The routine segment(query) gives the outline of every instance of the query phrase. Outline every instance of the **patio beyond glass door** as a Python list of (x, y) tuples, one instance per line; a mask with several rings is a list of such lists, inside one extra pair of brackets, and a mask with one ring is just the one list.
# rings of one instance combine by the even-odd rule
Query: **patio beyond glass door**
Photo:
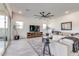
[(4, 51), (5, 47), (5, 31), (6, 27), (5, 23), (6, 19), (5, 21), (5, 16), (4, 15), (0, 15), (0, 54), (1, 56)]

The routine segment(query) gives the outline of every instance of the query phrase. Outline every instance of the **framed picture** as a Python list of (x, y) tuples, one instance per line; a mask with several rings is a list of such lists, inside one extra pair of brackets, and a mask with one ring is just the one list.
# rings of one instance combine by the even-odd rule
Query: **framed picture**
[(61, 30), (72, 30), (72, 22), (64, 22), (62, 23), (61, 24)]

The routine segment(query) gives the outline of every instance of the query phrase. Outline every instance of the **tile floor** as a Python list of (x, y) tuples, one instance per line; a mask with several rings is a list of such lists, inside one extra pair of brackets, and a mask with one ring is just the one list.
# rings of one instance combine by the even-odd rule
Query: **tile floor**
[(18, 40), (13, 40), (11, 43), (11, 44), (7, 50), (4, 56), (38, 56), (38, 55), (29, 44), (26, 39), (22, 39)]
[(11, 44), (7, 50), (4, 56), (43, 56), (43, 52), (42, 54), (43, 50), (43, 46), (42, 39), (41, 37), (37, 37), (37, 38), (23, 39), (17, 40), (13, 40), (11, 43)]

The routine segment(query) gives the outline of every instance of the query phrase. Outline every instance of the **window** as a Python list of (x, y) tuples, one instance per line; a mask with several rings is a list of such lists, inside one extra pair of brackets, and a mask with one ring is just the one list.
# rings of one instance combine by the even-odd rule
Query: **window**
[(5, 16), (0, 15), (0, 28), (8, 28), (8, 18), (9, 17)]
[(23, 22), (19, 21), (16, 21), (16, 28), (18, 29), (22, 29), (23, 27)]
[(43, 29), (46, 29), (47, 25), (45, 24), (43, 24)]

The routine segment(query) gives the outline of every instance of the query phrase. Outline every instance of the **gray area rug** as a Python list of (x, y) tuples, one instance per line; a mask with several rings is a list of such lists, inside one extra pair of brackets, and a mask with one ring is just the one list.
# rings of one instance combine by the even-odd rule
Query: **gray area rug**
[(32, 38), (27, 40), (28, 42), (34, 50), (39, 56), (42, 56), (42, 38), (40, 37), (36, 38)]
[[(28, 42), (36, 53), (40, 56), (43, 56), (43, 51), (44, 43), (42, 43), (42, 38), (40, 37), (36, 38), (31, 38), (27, 40)], [(45, 54), (47, 56), (49, 56), (48, 51), (48, 49), (46, 49)]]

